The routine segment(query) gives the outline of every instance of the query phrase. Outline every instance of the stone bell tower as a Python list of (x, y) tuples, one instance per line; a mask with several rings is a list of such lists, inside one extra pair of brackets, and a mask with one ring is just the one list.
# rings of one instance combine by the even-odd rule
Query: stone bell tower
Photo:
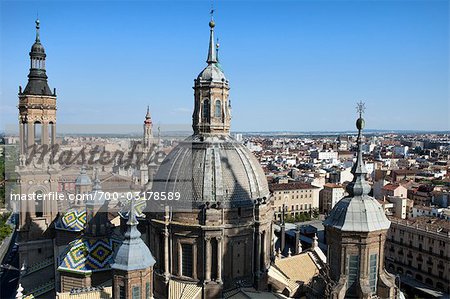
[[(20, 201), (18, 235), (20, 264), (27, 267), (53, 256), (53, 246), (50, 228), (58, 213), (58, 203), (55, 197), (51, 198), (58, 190), (59, 173), (58, 168), (49, 161), (50, 153), (42, 161), (38, 161), (41, 154), (36, 154), (33, 160), (33, 153), (35, 146), (39, 147), (53, 146), (56, 142), (56, 93), (51, 91), (47, 83), (46, 66), (46, 56), (44, 48), (40, 40), (40, 22), (36, 19), (36, 37), (30, 52), (30, 68), (28, 76), (28, 82), (24, 90), (19, 86), (19, 102), (18, 106), (19, 114), (19, 164), (16, 169), (18, 188), (21, 198), (32, 196), (32, 200)], [(27, 292), (48, 280), (53, 277), (49, 273), (47, 277), (22, 280), (23, 286)]]
[(39, 145), (51, 145), (55, 144), (56, 136), (56, 90), (51, 91), (47, 82), (47, 78), (45, 66), (46, 62), (46, 56), (44, 48), (41, 43), (39, 34), (40, 26), (39, 20), (36, 20), (36, 39), (30, 51), (30, 71), (28, 77), (28, 82), (24, 90), (19, 86), (19, 121), (20, 153), (23, 154), (29, 152), (29, 148), (36, 144)]
[(193, 116), (193, 129), (195, 134), (221, 133), (225, 134), (229, 134), (231, 117), (231, 106), (229, 100), (229, 84), (219, 63), (218, 56), (218, 44), (214, 46), (214, 31), (215, 23), (212, 16), (209, 23), (210, 31), (209, 48), (207, 58), (207, 66), (198, 76), (194, 81), (194, 96), (195, 100)]
[(149, 106), (147, 106), (147, 110), (144, 122), (143, 128), (144, 132), (143, 137), (143, 145), (144, 149), (148, 149), (152, 146), (153, 140), (153, 134), (152, 129), (153, 131), (153, 126), (149, 108)]

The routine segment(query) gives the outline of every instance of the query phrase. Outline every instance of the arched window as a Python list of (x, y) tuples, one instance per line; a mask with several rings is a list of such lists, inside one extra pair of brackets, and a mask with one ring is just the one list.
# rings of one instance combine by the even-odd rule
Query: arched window
[(215, 117), (221, 117), (222, 112), (221, 109), (221, 101), (217, 99), (215, 103)]
[(209, 120), (210, 112), (210, 108), (209, 99), (204, 99), (203, 104), (202, 118), (205, 120)]
[(40, 190), (39, 190), (35, 192), (35, 216), (38, 217), (42, 217), (43, 215), (43, 192)]
[(35, 121), (34, 126), (34, 140), (35, 144), (42, 144), (42, 125), (40, 121)]

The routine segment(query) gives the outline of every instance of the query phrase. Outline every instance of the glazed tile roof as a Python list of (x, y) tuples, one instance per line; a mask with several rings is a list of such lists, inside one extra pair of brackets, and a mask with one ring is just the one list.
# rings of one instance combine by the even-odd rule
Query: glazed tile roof
[(78, 209), (72, 208), (74, 209), (70, 209), (59, 218), (56, 223), (55, 226), (56, 229), (70, 231), (74, 231), (76, 232), (81, 231), (84, 229), (86, 222), (86, 213), (85, 209)]
[(62, 271), (83, 272), (93, 272), (107, 270), (114, 261), (114, 255), (121, 242), (120, 240), (113, 238), (105, 238), (97, 239), (82, 237), (69, 243), (67, 251), (62, 255), (60, 264), (58, 270)]

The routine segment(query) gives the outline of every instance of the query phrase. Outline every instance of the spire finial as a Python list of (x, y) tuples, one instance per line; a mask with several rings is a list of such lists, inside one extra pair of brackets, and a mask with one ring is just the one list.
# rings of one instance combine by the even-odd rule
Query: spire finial
[(96, 191), (101, 190), (100, 180), (98, 176), (98, 168), (95, 168), (94, 171), (94, 184), (93, 188), (94, 192), (96, 190), (98, 190)]
[(135, 200), (137, 200), (133, 197), (132, 199), (131, 197), (130, 209), (128, 214), (128, 218), (127, 225), (132, 226), (134, 226), (138, 224), (138, 221), (136, 215)]
[(357, 155), (355, 164), (353, 166), (351, 171), (354, 176), (352, 182), (348, 184), (346, 189), (348, 193), (352, 196), (360, 196), (367, 195), (371, 189), (370, 185), (366, 181), (365, 176), (367, 172), (363, 159), (362, 150), (362, 131), (364, 127), (365, 122), (362, 116), (365, 110), (365, 105), (361, 100), (357, 105), (356, 109), (359, 117), (356, 122), (356, 126), (358, 130), (357, 145)]
[(364, 112), (366, 108), (365, 107), (365, 103), (363, 101), (359, 101), (361, 102), (358, 102), (356, 108), (360, 118), (361, 116), (362, 118), (362, 115)]
[(150, 119), (151, 118), (150, 114), (149, 105), (147, 107), (146, 115), (146, 119)]
[(216, 58), (219, 63), (219, 54), (218, 56), (220, 44), (219, 43), (219, 38), (217, 38), (216, 41)]
[(359, 117), (356, 124), (357, 128), (360, 133), (364, 127), (364, 120), (362, 117), (363, 114), (366, 108), (365, 107), (365, 103), (361, 101), (357, 103), (356, 109), (359, 116)]
[(313, 239), (312, 245), (312, 249), (318, 248), (318, 240), (317, 233), (315, 233)]
[(215, 23), (213, 18), (214, 12), (213, 6), (210, 13), (211, 15), (211, 19), (209, 23), (210, 31), (210, 38), (208, 54), (207, 61), (208, 64), (215, 63), (217, 63), (216, 50), (215, 51), (214, 38), (214, 31)]
[(38, 17), (37, 18), (35, 22), (36, 26), (36, 42), (40, 42), (40, 37), (39, 33), (40, 25), (40, 21)]

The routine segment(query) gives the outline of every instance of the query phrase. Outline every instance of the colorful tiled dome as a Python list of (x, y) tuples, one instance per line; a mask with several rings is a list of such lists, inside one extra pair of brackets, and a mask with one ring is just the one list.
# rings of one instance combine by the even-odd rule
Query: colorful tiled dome
[(65, 254), (61, 257), (61, 262), (58, 268), (59, 271), (92, 272), (101, 271), (110, 269), (110, 264), (114, 263), (114, 256), (116, 251), (121, 243), (120, 239), (110, 238), (95, 239), (82, 237), (69, 243), (68, 249)]
[(76, 232), (81, 231), (84, 229), (86, 222), (86, 211), (83, 209), (70, 209), (60, 217), (56, 223), (55, 228), (57, 229), (70, 231), (74, 231)]

